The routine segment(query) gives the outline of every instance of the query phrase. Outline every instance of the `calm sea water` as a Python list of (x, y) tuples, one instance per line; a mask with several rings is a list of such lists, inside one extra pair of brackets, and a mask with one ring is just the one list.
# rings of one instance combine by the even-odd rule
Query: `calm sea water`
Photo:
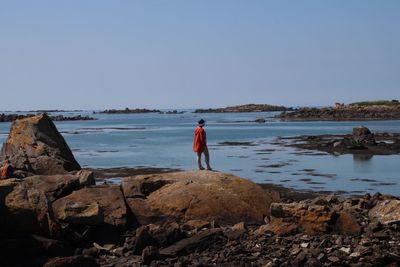
[[(135, 167), (139, 166), (177, 168), (188, 170), (196, 168), (195, 156), (192, 150), (193, 131), (197, 121), (202, 118), (207, 121), (206, 131), (210, 150), (212, 167), (216, 170), (233, 173), (259, 183), (272, 183), (298, 189), (335, 191), (342, 190), (352, 193), (378, 192), (400, 195), (400, 156), (374, 156), (370, 158), (356, 157), (349, 155), (334, 156), (326, 154), (322, 155), (300, 155), (296, 149), (270, 144), (279, 136), (287, 136), (350, 133), (353, 127), (363, 125), (369, 127), (372, 131), (389, 132), (400, 132), (400, 121), (342, 122), (283, 122), (274, 120), (264, 123), (247, 122), (259, 117), (271, 117), (277, 113), (194, 114), (189, 112), (182, 114), (132, 114), (124, 115), (90, 114), (93, 112), (76, 112), (67, 115), (83, 114), (97, 117), (97, 121), (57, 122), (57, 127), (61, 131), (77, 159), (83, 167)], [(254, 142), (255, 146), (219, 146), (218, 143), (225, 141), (247, 141)], [(0, 142), (6, 140), (10, 123), (0, 123)]]

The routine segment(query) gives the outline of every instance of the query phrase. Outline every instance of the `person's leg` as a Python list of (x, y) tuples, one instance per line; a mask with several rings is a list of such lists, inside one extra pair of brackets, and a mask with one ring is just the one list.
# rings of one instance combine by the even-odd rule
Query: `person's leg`
[(201, 154), (202, 154), (201, 152), (197, 152), (197, 161), (198, 169), (200, 170), (204, 170), (204, 168), (201, 163)]
[(206, 166), (207, 170), (212, 170), (212, 167), (211, 169), (209, 161), (210, 161), (209, 153), (207, 145), (204, 151)]

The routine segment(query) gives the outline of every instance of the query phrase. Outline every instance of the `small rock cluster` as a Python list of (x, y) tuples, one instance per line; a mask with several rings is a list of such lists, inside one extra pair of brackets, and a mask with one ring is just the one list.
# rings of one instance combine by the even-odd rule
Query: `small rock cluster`
[(383, 155), (400, 154), (400, 134), (394, 133), (372, 133), (367, 127), (361, 126), (359, 127), (354, 127), (352, 133), (348, 135), (325, 135), (309, 136), (287, 137), (280, 137), (279, 140), (290, 140), (291, 142), (284, 145), (288, 146), (311, 150), (317, 150), (335, 154), (354, 154), (377, 155)]

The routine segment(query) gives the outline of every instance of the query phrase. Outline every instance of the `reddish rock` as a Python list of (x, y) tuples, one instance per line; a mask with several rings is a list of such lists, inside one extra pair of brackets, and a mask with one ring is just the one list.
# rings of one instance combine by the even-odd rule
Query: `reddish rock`
[(44, 175), (32, 176), (20, 181), (14, 186), (12, 191), (8, 193), (5, 199), (5, 207), (7, 214), (8, 226), (17, 231), (26, 231), (41, 232), (42, 234), (49, 235), (53, 234), (53, 230), (58, 231), (52, 227), (56, 227), (50, 212), (52, 202), (82, 187), (90, 182), (84, 178), (88, 177), (87, 173), (81, 173), (81, 175)]
[(95, 225), (102, 224), (108, 224), (117, 227), (125, 226), (127, 221), (127, 212), (123, 195), (119, 186), (92, 186), (94, 187), (85, 188), (75, 191), (71, 194), (55, 201), (52, 206), (55, 218), (60, 221), (78, 225), (81, 224)]
[(140, 224), (154, 223), (167, 219), (182, 221), (198, 220), (207, 221), (216, 221), (219, 225), (235, 224), (243, 221), (247, 224), (263, 224), (265, 216), (269, 215), (269, 207), (273, 201), (273, 196), (251, 181), (228, 174), (224, 173), (205, 171), (193, 171), (189, 172), (182, 172), (163, 174), (129, 177), (123, 180), (122, 185), (123, 191), (130, 209)]
[(326, 206), (310, 205), (303, 203), (292, 203), (288, 204), (280, 203), (273, 203), (271, 206), (271, 213), (270, 222), (268, 225), (269, 230), (277, 234), (283, 235), (298, 232), (303, 232), (309, 234), (325, 233), (328, 232), (334, 213), (332, 209)]
[(37, 174), (49, 175), (58, 174), (63, 174), (67, 172), (81, 169), (80, 165), (78, 164), (63, 137), (58, 131), (51, 119), (45, 114), (35, 116), (18, 120), (12, 123), (8, 138), (3, 145), (0, 156), (4, 160), (8, 160), (15, 169), (17, 174), (21, 171), (28, 175), (32, 173)]
[(334, 226), (337, 231), (342, 234), (347, 235), (359, 235), (361, 231), (361, 227), (354, 216), (349, 212), (344, 212), (340, 213), (336, 221)]

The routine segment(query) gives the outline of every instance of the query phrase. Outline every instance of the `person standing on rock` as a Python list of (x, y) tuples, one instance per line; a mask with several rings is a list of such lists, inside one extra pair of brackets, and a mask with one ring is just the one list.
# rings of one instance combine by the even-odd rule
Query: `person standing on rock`
[(212, 170), (209, 163), (209, 154), (206, 139), (206, 133), (204, 129), (205, 123), (206, 122), (202, 119), (198, 121), (198, 125), (195, 130), (194, 132), (194, 136), (193, 151), (197, 153), (197, 161), (198, 169), (200, 170), (204, 170), (204, 167), (202, 166), (201, 159), (201, 155), (204, 153), (206, 165), (206, 169), (208, 170)]

